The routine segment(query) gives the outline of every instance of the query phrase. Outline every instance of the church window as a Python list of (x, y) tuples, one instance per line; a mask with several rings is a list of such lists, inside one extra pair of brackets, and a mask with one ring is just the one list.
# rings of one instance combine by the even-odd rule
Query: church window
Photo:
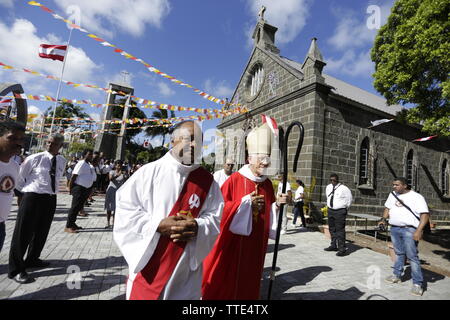
[(367, 184), (369, 175), (368, 168), (369, 170), (369, 141), (368, 137), (366, 137), (361, 144), (360, 152), (359, 173), (359, 183), (360, 185)]
[(441, 171), (441, 190), (443, 195), (449, 195), (449, 177), (448, 168), (447, 170), (448, 163), (446, 159), (442, 162)]
[(252, 98), (256, 96), (259, 92), (261, 88), (264, 78), (264, 70), (261, 63), (257, 63), (251, 70), (250, 74), (247, 81), (247, 91), (249, 98)]
[(417, 179), (417, 168), (414, 162), (414, 153), (412, 149), (408, 152), (406, 160), (406, 177), (408, 185), (413, 189), (416, 189)]

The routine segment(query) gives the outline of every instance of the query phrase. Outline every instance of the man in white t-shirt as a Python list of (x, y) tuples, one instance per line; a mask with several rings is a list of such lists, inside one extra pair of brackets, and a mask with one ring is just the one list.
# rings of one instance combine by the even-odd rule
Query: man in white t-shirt
[[(280, 234), (286, 234), (287, 228), (287, 206), (286, 204), (283, 208), (282, 223), (282, 228)], [(283, 184), (282, 179), (283, 181), (283, 176), (278, 174), (277, 178), (279, 181), (278, 188), (276, 196), (278, 198), (282, 193)], [(292, 197), (292, 192), (290, 183), (287, 180), (285, 194), (288, 194), (290, 200)]]
[(76, 225), (77, 214), (82, 210), (84, 205), (90, 194), (90, 190), (97, 177), (94, 167), (90, 163), (93, 157), (93, 152), (90, 148), (83, 151), (83, 159), (76, 164), (69, 182), (69, 191), (72, 196), (72, 203), (68, 214), (68, 218), (64, 232), (72, 233), (76, 233), (82, 228)]
[(22, 124), (12, 121), (2, 121), (0, 124), (0, 252), (1, 250), (6, 236), (5, 229), (5, 222), (7, 219), (10, 212), (12, 199), (13, 199), (13, 191), (17, 183), (17, 179), (19, 170), (19, 165), (11, 158), (16, 154), (18, 154), (23, 146), (25, 133), (25, 128)]
[(233, 172), (234, 162), (232, 159), (228, 158), (227, 158), (224, 165), (223, 169), (215, 172), (213, 176), (214, 176), (214, 180), (219, 184), (219, 187), (222, 187), (223, 183), (230, 177)]
[(385, 224), (388, 217), (391, 228), (391, 238), (397, 258), (393, 267), (393, 274), (385, 280), (390, 283), (400, 283), (406, 256), (410, 262), (411, 272), (413, 283), (411, 294), (418, 296), (423, 295), (423, 279), (417, 247), (418, 243), (422, 236), (423, 230), (429, 221), (429, 212), (427, 204), (423, 196), (412, 190), (408, 190), (407, 179), (400, 177), (393, 180), (393, 192), (390, 193), (385, 203), (385, 207), (382, 219), (379, 224)]

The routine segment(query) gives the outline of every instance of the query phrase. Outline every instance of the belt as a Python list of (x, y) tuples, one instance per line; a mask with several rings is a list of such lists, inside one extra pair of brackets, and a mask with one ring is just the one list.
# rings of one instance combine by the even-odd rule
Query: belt
[(401, 226), (391, 225), (391, 227), (404, 228), (411, 228), (418, 229), (414, 226), (409, 225), (403, 226)]

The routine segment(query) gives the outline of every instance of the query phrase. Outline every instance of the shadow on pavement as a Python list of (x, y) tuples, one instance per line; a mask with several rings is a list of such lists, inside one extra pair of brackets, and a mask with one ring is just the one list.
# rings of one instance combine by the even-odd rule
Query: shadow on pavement
[(282, 300), (357, 300), (365, 294), (355, 287), (351, 287), (344, 290), (332, 289), (322, 292), (313, 292), (295, 293), (291, 293), (283, 294), (281, 297)]
[[(423, 285), (424, 291), (426, 291), (428, 282), (429, 283), (434, 283), (441, 280), (444, 280), (446, 277), (440, 274), (430, 271), (426, 269), (422, 268), (423, 280)], [(408, 265), (405, 269), (404, 273), (402, 277), (402, 282), (410, 281), (412, 279), (410, 266)]]
[[(125, 268), (125, 260), (121, 257), (107, 257), (109, 258), (96, 259), (92, 260), (88, 259), (54, 260), (45, 260), (51, 263), (49, 267), (40, 271), (37, 269), (27, 269), (27, 272), (34, 278), (58, 276), (59, 275), (68, 275), (64, 280), (53, 286), (12, 298), (10, 300), (50, 299), (65, 300), (100, 293), (120, 284), (125, 284), (126, 275), (113, 274)], [(102, 269), (102, 275), (92, 274), (97, 269)], [(89, 270), (88, 275), (81, 277), (81, 274)], [(108, 272), (103, 271), (108, 266)], [(79, 286), (75, 285), (79, 280)]]
[[(111, 275), (107, 277), (92, 275), (83, 278), (80, 286), (76, 286), (73, 281), (69, 281), (47, 288), (23, 295), (18, 297), (11, 298), (8, 300), (38, 300), (43, 299), (62, 300), (75, 299), (73, 298), (86, 297), (95, 294), (99, 294), (102, 292), (107, 291), (111, 288), (117, 285), (125, 283), (126, 279), (126, 276), (120, 275)], [(93, 280), (86, 281), (86, 278), (89, 278)]]
[[(281, 244), (281, 242), (278, 246), (278, 251), (285, 250), (283, 249), (288, 249), (296, 246), (293, 244)], [(267, 249), (267, 253), (273, 253), (275, 245), (273, 244), (269, 244)]]
[[(291, 288), (296, 286), (305, 285), (311, 281), (323, 272), (328, 272), (334, 270), (328, 266), (315, 266), (313, 267), (309, 267), (277, 275), (273, 284), (272, 295), (272, 299), (284, 299), (292, 294), (290, 293), (288, 294), (284, 293)], [(267, 294), (269, 283), (269, 277), (271, 268), (268, 267), (263, 269), (263, 279), (261, 284), (261, 288), (262, 298), (265, 299), (267, 298)]]

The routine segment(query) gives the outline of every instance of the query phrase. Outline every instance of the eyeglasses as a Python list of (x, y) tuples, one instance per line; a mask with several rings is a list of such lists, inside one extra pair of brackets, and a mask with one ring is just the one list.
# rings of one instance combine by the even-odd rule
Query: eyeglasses
[(225, 165), (233, 167), (235, 165), (233, 164), (228, 164), (228, 163)]

